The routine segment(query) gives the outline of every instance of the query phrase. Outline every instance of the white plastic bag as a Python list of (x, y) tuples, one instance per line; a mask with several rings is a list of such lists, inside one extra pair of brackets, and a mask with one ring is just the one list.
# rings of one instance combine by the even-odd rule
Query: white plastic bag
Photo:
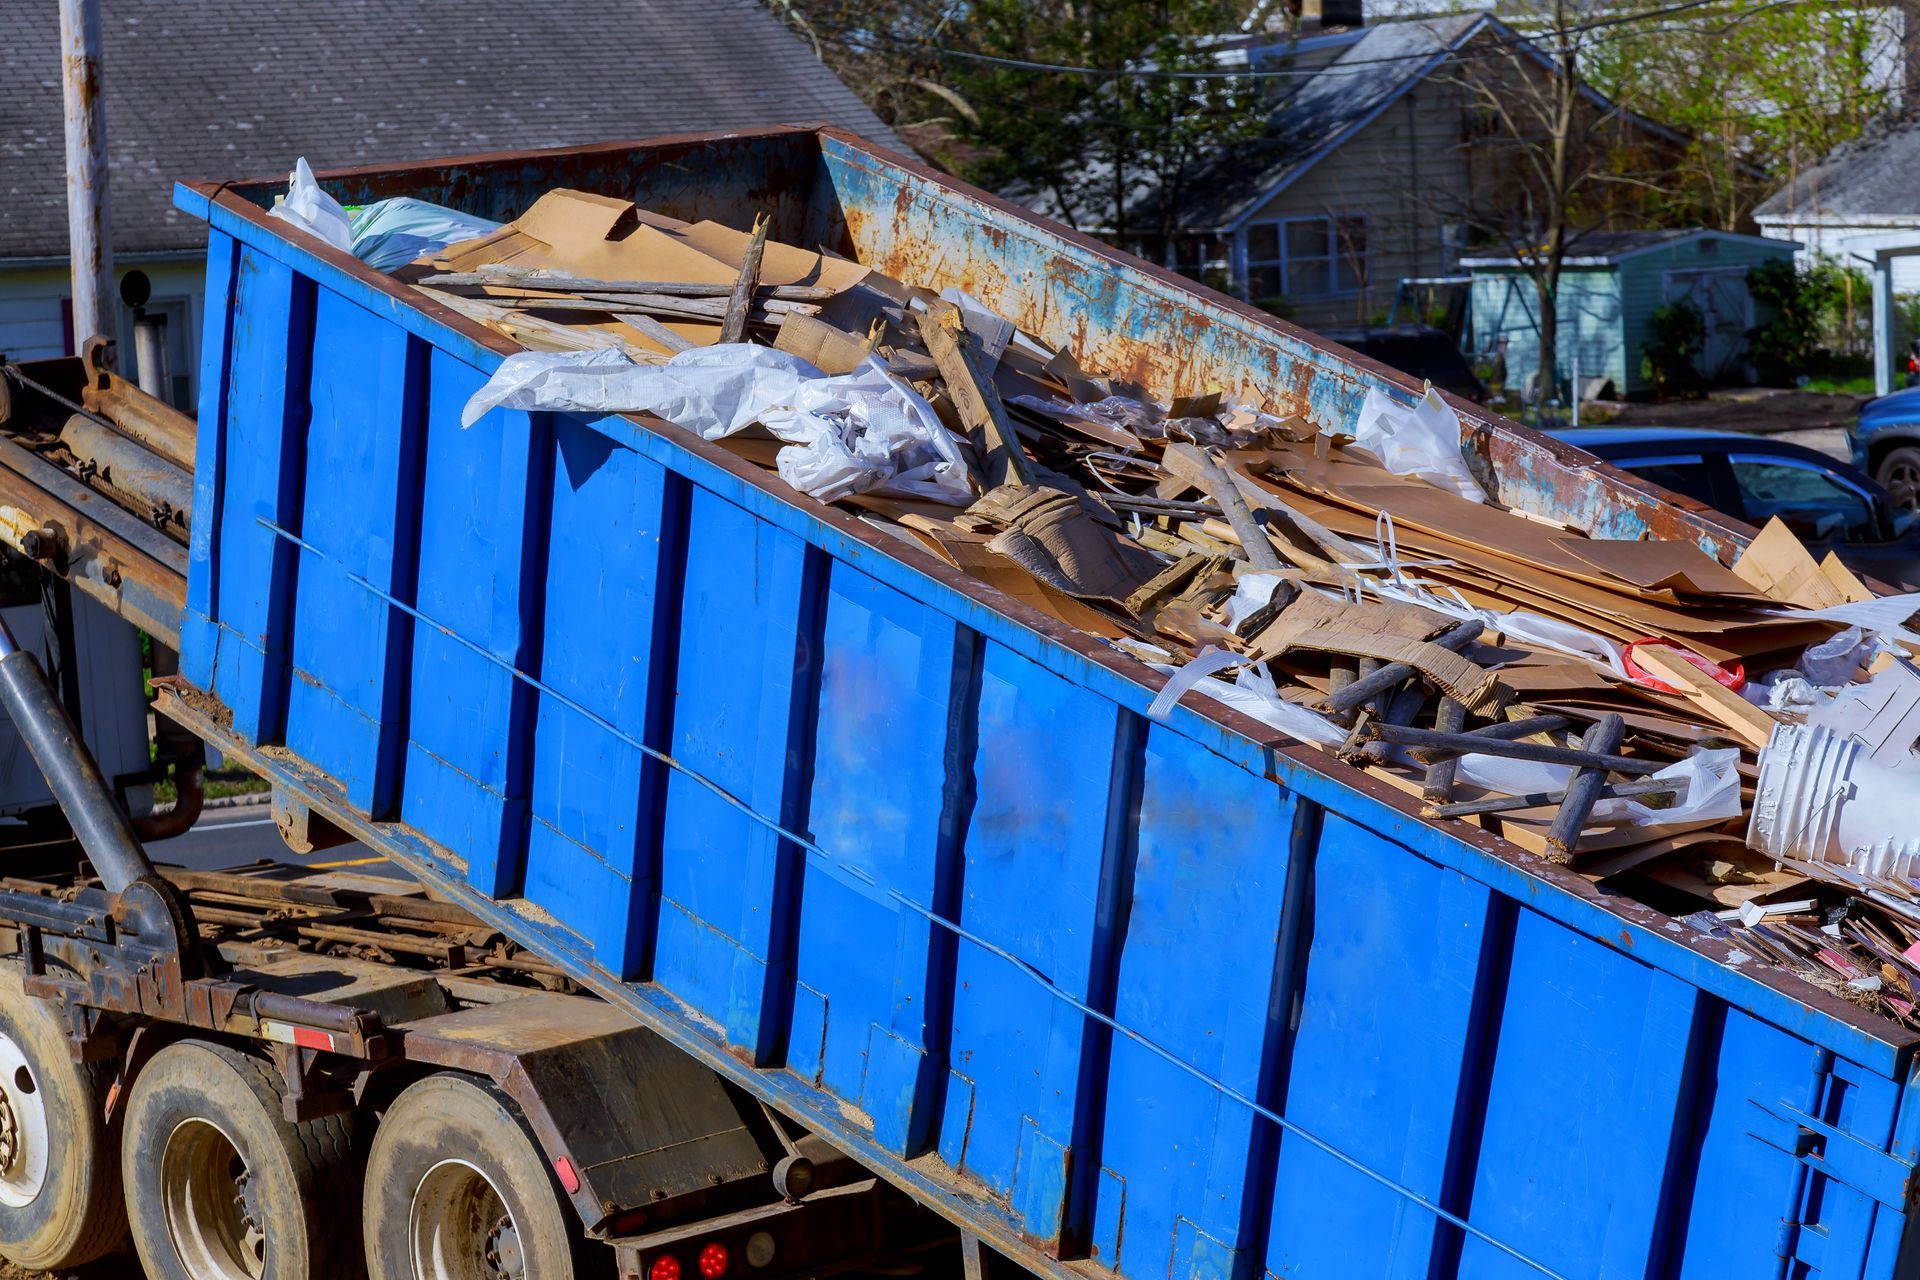
[(269, 211), (269, 216), (280, 219), (344, 252), (352, 252), (353, 238), (349, 220), (342, 206), (319, 186), (306, 160), (302, 156), (290, 176), (288, 192)]
[(1742, 810), (1738, 765), (1741, 753), (1736, 747), (1698, 751), (1650, 776), (1657, 780), (1685, 780), (1687, 788), (1674, 805), (1658, 809), (1634, 799), (1603, 799), (1594, 806), (1593, 822), (1615, 824), (1623, 822), (1638, 827), (1659, 827), (1698, 826), (1739, 816)]
[(1872, 649), (1872, 644), (1858, 625), (1848, 627), (1827, 640), (1807, 647), (1797, 667), (1811, 685), (1832, 687), (1850, 684), (1858, 667)]
[(501, 224), (410, 197), (395, 197), (368, 204), (351, 218), (351, 250), (358, 259), (379, 270), (391, 271), (453, 244), (487, 235), (499, 229)]
[[(1148, 709), (1148, 718), (1162, 721), (1185, 694), (1195, 691), (1303, 742), (1326, 746), (1344, 742), (1348, 732), (1313, 710), (1282, 699), (1265, 669), (1251, 663), (1242, 655), (1210, 646), (1182, 667), (1149, 662), (1150, 667), (1171, 677)], [(1243, 667), (1233, 684), (1216, 677), (1216, 673), (1237, 663)]]
[(1387, 470), (1398, 475), (1412, 475), (1479, 504), (1486, 498), (1461, 455), (1462, 425), (1456, 413), (1431, 389), (1411, 408), (1402, 406), (1377, 387), (1368, 391), (1355, 426), (1355, 444), (1375, 455)]
[(639, 364), (617, 349), (565, 353), (520, 352), (508, 357), (463, 409), (462, 424), (469, 427), (492, 408), (597, 414), (646, 411), (711, 440), (723, 438), (758, 423), (790, 446), (775, 461), (783, 480), (824, 501), (871, 489), (963, 506), (974, 500), (959, 447), (927, 402), (870, 357), (852, 373), (831, 378), (796, 355), (752, 344), (724, 344), (688, 350), (660, 364)]

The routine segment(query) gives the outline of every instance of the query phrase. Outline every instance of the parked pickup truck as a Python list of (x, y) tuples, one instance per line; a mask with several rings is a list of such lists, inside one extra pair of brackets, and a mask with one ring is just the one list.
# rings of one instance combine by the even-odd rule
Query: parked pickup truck
[[(1159, 672), (659, 419), (501, 413), (502, 428), (462, 431), (460, 410), (516, 344), (268, 215), (278, 179), (183, 184), (176, 203), (210, 225), (205, 336), (189, 516), (168, 526), (109, 476), (87, 486), (45, 452), (47, 428), (77, 410), (114, 423), (117, 378), (82, 359), (17, 368), (0, 453), (0, 540), (179, 651), (179, 677), (158, 679), (158, 712), (272, 782), (280, 830), (296, 853), (354, 837), (417, 877), (418, 892), (285, 867), (218, 875), (154, 868), (26, 662), (0, 657), (0, 689), (66, 806), (75, 838), (0, 884), (0, 1255), (37, 1267), (70, 1265), (132, 1234), (174, 1276), (378, 1276), (740, 1280), (930, 1266), (1053, 1277), (1915, 1275), (1913, 1034), (1475, 828), (1421, 819), (1418, 798), (1205, 699), (1149, 717)], [(1346, 424), (1375, 388), (1406, 404), (1420, 389), (1406, 377), (841, 133), (793, 127), (320, 174), (346, 205), (405, 194), (503, 222), (560, 186), (745, 230), (764, 211), (783, 242), (822, 246), (918, 286), (950, 289), (1162, 399), (1197, 385), (1277, 415)], [(1456, 399), (1468, 461), (1509, 507), (1607, 536), (1680, 538), (1725, 555), (1752, 533)], [(555, 818), (551, 779), (579, 779)]]

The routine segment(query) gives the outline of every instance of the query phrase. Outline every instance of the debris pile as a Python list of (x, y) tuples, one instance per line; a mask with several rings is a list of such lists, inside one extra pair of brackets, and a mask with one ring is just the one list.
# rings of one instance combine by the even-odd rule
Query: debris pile
[(1196, 691), (1416, 795), (1427, 818), (1476, 824), (1533, 853), (1624, 891), (1859, 1003), (1920, 1026), (1920, 843), (1897, 813), (1920, 798), (1920, 677), (1909, 622), (1920, 598), (1879, 599), (1832, 557), (1817, 563), (1777, 520), (1729, 567), (1689, 543), (1598, 540), (1565, 523), (1492, 503), (1460, 450), (1460, 421), (1432, 394), (1410, 407), (1375, 390), (1354, 422), (1313, 423), (1228, 403), (1209, 387), (1174, 388), (1170, 399), (1101, 375), (952, 290), (937, 294), (833, 256), (708, 222), (683, 223), (607, 197), (555, 190), (511, 225), (434, 250), (397, 272), (428, 296), (524, 345), (470, 405), (469, 421), (496, 407), (599, 413), (644, 410), (703, 435), (1034, 609), (1124, 650), (1171, 676), (1153, 714)]

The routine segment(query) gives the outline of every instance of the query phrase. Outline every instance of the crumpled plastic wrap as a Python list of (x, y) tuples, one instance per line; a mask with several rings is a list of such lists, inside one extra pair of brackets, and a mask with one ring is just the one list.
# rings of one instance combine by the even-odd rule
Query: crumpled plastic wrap
[(1411, 408), (1403, 406), (1377, 388), (1369, 389), (1355, 425), (1355, 444), (1375, 455), (1386, 469), (1394, 474), (1417, 477), (1476, 503), (1484, 502), (1486, 496), (1461, 455), (1461, 424), (1458, 415), (1431, 389)]
[(826, 501), (869, 490), (963, 506), (974, 501), (960, 447), (923, 398), (871, 357), (849, 375), (829, 376), (788, 352), (751, 344), (724, 344), (690, 349), (662, 363), (641, 364), (614, 348), (583, 352), (522, 352), (509, 355), (463, 410), (462, 424), (469, 427), (494, 408), (601, 415), (625, 412), (648, 412), (712, 441), (759, 424), (788, 445), (775, 459), (780, 476), (797, 489)]

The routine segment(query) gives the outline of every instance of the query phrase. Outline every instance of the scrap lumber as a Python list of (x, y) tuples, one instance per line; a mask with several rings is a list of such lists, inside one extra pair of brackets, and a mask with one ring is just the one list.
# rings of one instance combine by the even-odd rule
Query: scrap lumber
[[(1567, 788), (1547, 835), (1547, 856), (1550, 861), (1564, 864), (1572, 862), (1580, 837), (1605, 784), (1608, 770), (1597, 765), (1581, 766)], [(1624, 723), (1618, 715), (1609, 714), (1590, 727), (1582, 742), (1582, 752), (1602, 757), (1618, 751), (1624, 736)]]
[(744, 340), (751, 307), (758, 282), (768, 234), (769, 218), (763, 213), (756, 216), (739, 275), (727, 304), (719, 338), (720, 343), (738, 343)]
[(937, 299), (915, 314), (921, 338), (942, 376), (965, 426), (980, 433), (986, 445), (986, 466), (982, 484), (989, 490), (1011, 483), (1029, 487), (1036, 484), (1031, 464), (1022, 449), (992, 380), (981, 370), (978, 352), (959, 309), (951, 303)]
[(1658, 679), (1681, 690), (1682, 695), (1745, 744), (1758, 749), (1766, 745), (1776, 724), (1773, 717), (1686, 660), (1676, 649), (1646, 644), (1634, 650), (1633, 659), (1640, 667)]

